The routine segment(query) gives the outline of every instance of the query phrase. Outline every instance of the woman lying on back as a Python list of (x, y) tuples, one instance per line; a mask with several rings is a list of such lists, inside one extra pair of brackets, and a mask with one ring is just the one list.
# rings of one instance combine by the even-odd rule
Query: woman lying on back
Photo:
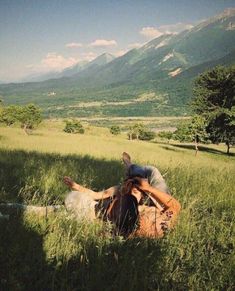
[(163, 178), (158, 170), (154, 167), (149, 166), (141, 167), (131, 163), (131, 158), (127, 153), (123, 153), (123, 160), (127, 170), (127, 175), (125, 180), (122, 185), (112, 187), (104, 191), (99, 192), (95, 192), (76, 183), (70, 177), (64, 177), (64, 182), (74, 191), (68, 194), (65, 200), (66, 207), (74, 212), (77, 217), (85, 217), (91, 219), (100, 218), (111, 221), (115, 226), (116, 232), (126, 237), (131, 236), (138, 236), (158, 238), (163, 236), (166, 231), (174, 226), (180, 210), (180, 204), (175, 198), (171, 196)]

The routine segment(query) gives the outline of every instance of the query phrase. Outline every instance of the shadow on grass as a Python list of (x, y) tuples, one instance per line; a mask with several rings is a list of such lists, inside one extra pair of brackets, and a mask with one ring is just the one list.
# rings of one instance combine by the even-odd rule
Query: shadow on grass
[[(199, 145), (198, 148), (199, 146), (199, 153), (200, 151), (202, 152), (206, 152), (219, 155), (229, 156), (235, 156), (235, 153), (231, 153), (228, 155), (226, 152), (226, 148), (224, 151), (215, 149), (208, 147)], [(178, 144), (169, 144), (173, 147), (185, 149), (191, 150), (195, 151), (195, 147), (194, 145)]]
[[(63, 265), (60, 270), (56, 275), (55, 282), (57, 289), (60, 288), (70, 290), (106, 290), (104, 291), (121, 290), (139, 291), (146, 290), (157, 290), (159, 285), (160, 286), (164, 285), (163, 281), (164, 259), (161, 242), (157, 241), (138, 238), (120, 242), (114, 241), (113, 243), (103, 247), (102, 249), (98, 249), (95, 243), (91, 243), (86, 249), (86, 258), (82, 263), (79, 257), (75, 257), (69, 261), (67, 265)], [(68, 279), (64, 281), (62, 287), (60, 279), (66, 273)], [(167, 286), (170, 288), (171, 284), (167, 282)]]
[(78, 183), (94, 190), (102, 190), (111, 186), (118, 184), (124, 175), (124, 168), (121, 162), (114, 160), (108, 161), (104, 159), (96, 159), (89, 156), (71, 155), (63, 156), (58, 154), (54, 154), (33, 152), (29, 152), (21, 150), (10, 150), (0, 149), (0, 201), (17, 202), (21, 201), (25, 202), (29, 201), (34, 203), (51, 204), (56, 202), (59, 203), (63, 202), (64, 195), (69, 190), (62, 182), (63, 176), (70, 176)]
[(178, 152), (182, 152), (181, 151), (172, 147), (170, 147), (172, 146), (168, 144), (164, 146), (162, 145), (160, 145), (160, 147), (168, 151)]
[[(100, 246), (97, 245), (99, 238), (94, 239), (82, 246), (83, 250), (83, 256), (80, 251), (69, 260), (57, 255), (48, 261), (43, 247), (45, 232), (35, 230), (36, 225), (26, 226), (23, 221), (22, 212), (16, 215), (11, 215), (9, 222), (0, 221), (1, 240), (0, 245), (0, 289), (4, 291), (9, 290), (87, 290), (111, 290), (155, 290), (160, 286), (164, 285), (164, 265), (163, 252), (161, 248), (161, 243), (153, 240), (135, 239), (124, 241), (120, 241), (114, 240), (106, 245)], [(169, 281), (166, 286), (173, 287)], [(61, 246), (55, 245), (56, 249)]]
[(48, 290), (46, 287), (51, 280), (52, 267), (46, 262), (45, 253), (43, 249), (43, 235), (33, 229), (33, 227), (26, 226), (23, 220), (23, 212), (20, 210), (8, 210), (0, 208), (2, 214), (9, 215), (9, 219), (4, 219), (0, 218), (0, 290)]
[[(27, 224), (21, 211), (10, 213), (9, 221), (0, 220), (0, 290), (7, 290), (138, 290), (155, 290), (163, 284), (164, 256), (165, 252), (162, 247), (162, 242), (138, 238), (125, 241), (115, 238), (106, 244), (99, 245), (99, 237), (86, 241), (86, 245), (80, 245), (83, 249), (83, 256), (79, 251), (68, 262), (62, 257), (55, 257), (48, 261), (43, 246), (46, 235), (51, 228), (45, 219), (45, 227), (41, 227), (35, 223)], [(105, 188), (119, 182), (124, 172), (121, 162), (97, 159), (87, 156), (79, 156), (75, 155), (63, 156), (51, 154), (41, 154), (34, 152), (0, 150), (0, 182), (2, 186), (1, 200), (23, 203), (28, 202), (23, 195), (35, 195), (34, 190), (38, 187), (40, 191), (44, 191), (44, 178), (50, 179), (55, 178), (55, 184), (51, 184), (48, 191), (48, 196), (52, 195), (53, 187), (59, 184), (56, 191), (64, 193), (65, 187), (57, 178), (76, 171), (77, 178), (86, 182), (89, 187), (100, 189)], [(27, 189), (20, 196), (19, 192), (23, 189)], [(34, 181), (40, 180), (40, 184)], [(56, 248), (61, 247), (56, 244)], [(51, 198), (50, 202), (55, 201)], [(167, 286), (170, 286), (168, 281)]]

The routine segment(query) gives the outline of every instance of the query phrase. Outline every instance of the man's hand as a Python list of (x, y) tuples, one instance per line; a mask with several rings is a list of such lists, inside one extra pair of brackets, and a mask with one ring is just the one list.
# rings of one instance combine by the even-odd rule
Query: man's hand
[(74, 189), (75, 189), (78, 184), (75, 183), (70, 177), (66, 176), (63, 178), (63, 181), (69, 188)]
[(133, 179), (137, 182), (135, 184), (137, 189), (144, 191), (144, 192), (146, 191), (148, 192), (151, 186), (150, 185), (148, 182), (148, 179), (140, 178), (141, 177), (136, 177)]

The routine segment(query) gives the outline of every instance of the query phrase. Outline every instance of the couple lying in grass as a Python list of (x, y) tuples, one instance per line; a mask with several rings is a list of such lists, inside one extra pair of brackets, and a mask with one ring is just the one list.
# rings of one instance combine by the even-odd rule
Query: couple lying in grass
[(173, 227), (180, 210), (180, 204), (175, 198), (171, 196), (170, 192), (161, 174), (155, 167), (149, 166), (142, 167), (132, 163), (130, 155), (124, 152), (122, 157), (126, 170), (126, 177), (124, 181), (121, 185), (112, 187), (104, 191), (99, 192), (95, 192), (76, 183), (69, 177), (64, 177), (64, 183), (70, 187), (73, 191), (68, 194), (65, 200), (65, 205), (67, 209), (72, 211), (78, 218), (94, 219), (99, 218), (112, 222), (116, 233), (128, 237), (138, 236), (158, 238), (163, 236), (165, 232)]

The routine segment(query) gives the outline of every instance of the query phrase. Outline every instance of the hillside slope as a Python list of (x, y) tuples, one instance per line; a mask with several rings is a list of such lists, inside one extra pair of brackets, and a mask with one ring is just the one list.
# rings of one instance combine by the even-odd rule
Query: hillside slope
[[(47, 115), (77, 116), (96, 115), (132, 116), (147, 115), (173, 115), (184, 114), (188, 113), (187, 104), (192, 97), (191, 88), (192, 81), (199, 73), (216, 65), (229, 65), (234, 64), (235, 38), (235, 9), (227, 9), (222, 13), (199, 24), (193, 28), (177, 35), (165, 34), (151, 41), (140, 48), (131, 50), (121, 57), (114, 59), (108, 55), (102, 55), (92, 62), (85, 65), (80, 71), (75, 67), (66, 70), (62, 78), (48, 80), (41, 82), (0, 85), (0, 93), (6, 103), (19, 103), (34, 102), (43, 107)], [(50, 97), (50, 92), (54, 92), (53, 98)]]

